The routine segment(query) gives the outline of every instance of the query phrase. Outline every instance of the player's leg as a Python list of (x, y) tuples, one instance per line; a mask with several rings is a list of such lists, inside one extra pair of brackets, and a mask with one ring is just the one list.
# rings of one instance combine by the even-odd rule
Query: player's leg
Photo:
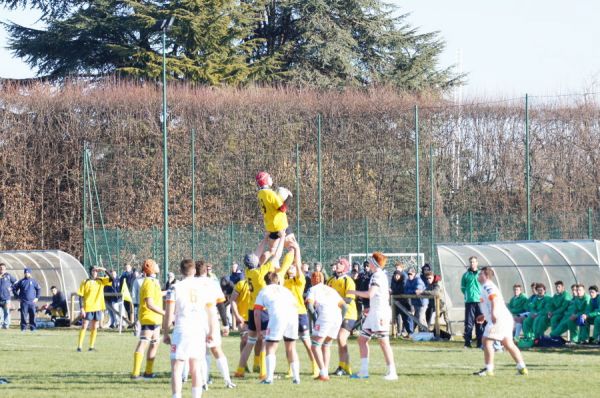
[(354, 325), (352, 324), (355, 322), (348, 320), (344, 320), (338, 334), (337, 341), (338, 345), (339, 365), (338, 370), (334, 373), (339, 376), (351, 374), (350, 360), (348, 346), (347, 342), (350, 335), (350, 331)]
[(383, 353), (387, 368), (387, 372), (385, 376), (385, 380), (397, 380), (398, 376), (396, 371), (394, 357), (392, 349), (389, 340), (388, 334), (383, 332), (379, 332), (376, 336)]
[(371, 338), (371, 331), (367, 329), (362, 329), (358, 338), (359, 353), (361, 358), (360, 365), (359, 373), (351, 376), (353, 378), (369, 378), (369, 342)]
[(182, 389), (182, 374), (184, 362), (183, 360), (171, 360), (171, 382), (172, 394), (174, 398), (180, 398), (182, 395), (181, 391)]
[(274, 379), (274, 373), (276, 365), (276, 352), (278, 345), (278, 340), (273, 340), (265, 339), (266, 363), (266, 377), (263, 381), (264, 384), (272, 384)]
[(151, 331), (151, 337), (149, 341), (149, 348), (147, 352), (146, 367), (144, 373), (144, 378), (153, 378), (154, 376), (153, 368), (155, 360), (159, 346), (160, 340), (160, 326), (155, 324), (155, 329)]
[(528, 372), (523, 358), (522, 354), (519, 349), (514, 343), (513, 339), (506, 337), (502, 342), (505, 348), (509, 353), (515, 362), (517, 367), (518, 374), (523, 375), (527, 375)]
[(253, 364), (252, 371), (255, 373), (260, 373), (261, 364), (262, 362), (261, 353), (263, 350), (263, 341), (261, 337), (262, 336), (257, 335), (256, 340), (257, 338), (256, 343), (254, 347)]
[(318, 364), (317, 364), (311, 348), (310, 334), (309, 321), (307, 314), (300, 314), (298, 317), (298, 333), (301, 340), (305, 348), (313, 369), (313, 377), (318, 377), (319, 369)]
[[(89, 323), (89, 319), (88, 321), (85, 317), (82, 320), (82, 324), (81, 328), (79, 332), (78, 342), (77, 351), (81, 351), (82, 349), (83, 342), (85, 337), (85, 333)], [(86, 316), (87, 318), (87, 313)]]
[(134, 356), (133, 369), (131, 374), (131, 378), (135, 379), (139, 379), (140, 377), (144, 353), (152, 339), (153, 331), (151, 330), (145, 329), (141, 330), (139, 339), (138, 343), (134, 352)]
[(289, 339), (284, 337), (284, 341), (286, 353), (286, 355), (292, 374), (293, 384), (300, 384), (300, 367), (299, 360), (296, 348), (296, 339)]
[(222, 349), (221, 343), (216, 346), (209, 349), (215, 358), (218, 370), (223, 378), (226, 388), (235, 388), (236, 386), (231, 380), (228, 363), (227, 359)]
[(494, 376), (494, 340), (484, 336), (482, 340), (484, 355), (484, 359), (485, 367), (478, 372), (474, 373), (474, 375), (481, 376)]
[(90, 328), (89, 351), (93, 351), (95, 348), (95, 343), (100, 322), (101, 322), (102, 318), (102, 311), (98, 311), (93, 313), (94, 315), (94, 319), (90, 321)]
[(269, 247), (269, 233), (267, 232), (259, 244), (254, 254), (260, 259), (265, 250), (265, 249)]
[[(324, 337), (313, 334), (311, 341), (313, 355), (318, 366), (320, 370), (319, 377), (320, 379), (322, 375), (321, 371), (325, 372), (325, 368), (323, 358), (322, 352), (322, 348)], [(323, 377), (323, 381), (327, 378)]]
[[(321, 375), (323, 374), (328, 377), (329, 376), (328, 371), (330, 365), (331, 351), (331, 346), (333, 339), (332, 337), (326, 337), (323, 342), (322, 346), (323, 366), (320, 373)], [(325, 372), (322, 372), (324, 368)]]
[(240, 355), (240, 359), (238, 364), (238, 368), (234, 376), (237, 377), (244, 377), (245, 373), (246, 364), (249, 357), (257, 342), (257, 334), (255, 330), (249, 330), (248, 335), (247, 342)]

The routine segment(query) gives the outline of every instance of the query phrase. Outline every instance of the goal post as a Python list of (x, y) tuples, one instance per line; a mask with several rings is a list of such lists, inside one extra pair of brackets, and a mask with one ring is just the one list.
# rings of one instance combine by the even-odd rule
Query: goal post
[[(401, 261), (405, 265), (405, 269), (412, 267), (418, 270), (423, 266), (424, 262), (424, 253), (383, 253), (388, 259), (385, 269), (393, 269), (395, 261)], [(366, 260), (371, 253), (350, 253), (348, 254), (350, 265), (355, 261), (361, 262)]]

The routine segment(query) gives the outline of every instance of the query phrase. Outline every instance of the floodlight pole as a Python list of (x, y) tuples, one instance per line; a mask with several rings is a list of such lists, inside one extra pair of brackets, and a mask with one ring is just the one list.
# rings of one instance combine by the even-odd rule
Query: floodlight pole
[(168, 279), (169, 249), (168, 212), (168, 161), (167, 128), (167, 102), (166, 69), (166, 33), (170, 28), (174, 21), (174, 17), (172, 17), (168, 20), (164, 20), (161, 25), (162, 35), (162, 78), (163, 82), (162, 99), (163, 106), (162, 109), (162, 121), (163, 143), (163, 279), (166, 283)]
[(527, 240), (531, 240), (531, 211), (530, 188), (530, 154), (529, 113), (529, 108), (528, 93), (525, 96), (525, 141), (526, 151), (525, 155), (526, 159), (525, 165), (526, 183), (526, 194), (527, 228)]
[[(415, 177), (416, 193), (415, 197), (416, 205), (416, 248), (417, 253), (421, 253), (421, 247), (420, 214), (420, 203), (419, 188), (420, 184), (419, 179), (419, 120), (418, 105), (415, 105), (414, 112), (415, 134), (415, 159), (416, 163), (415, 168)], [(419, 260), (417, 260), (417, 266), (420, 267)]]

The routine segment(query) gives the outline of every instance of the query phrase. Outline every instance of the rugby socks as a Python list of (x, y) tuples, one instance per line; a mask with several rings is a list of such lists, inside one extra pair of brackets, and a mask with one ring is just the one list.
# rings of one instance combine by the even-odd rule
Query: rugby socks
[(97, 329), (92, 329), (90, 332), (90, 348), (94, 348), (95, 347), (95, 343), (97, 334)]
[(206, 366), (204, 370), (204, 379), (207, 384), (210, 376), (211, 359), (211, 356), (210, 349), (209, 351), (205, 356), (205, 360)]
[(82, 348), (86, 330), (82, 328), (79, 332), (78, 347), (79, 348), (81, 349)]
[(362, 376), (368, 376), (369, 374), (368, 368), (369, 366), (369, 359), (367, 358), (361, 358), (361, 361), (359, 374)]
[(349, 363), (344, 364), (346, 365), (346, 369), (345, 367), (346, 372), (350, 375), (352, 374), (352, 369)]
[(320, 369), (319, 374), (319, 376), (328, 377), (329, 375), (328, 373), (328, 369), (326, 368), (322, 369)]
[(145, 374), (148, 375), (152, 374), (153, 372), (154, 358), (150, 359), (147, 359), (146, 363)]
[(316, 377), (319, 375), (319, 370), (320, 372), (318, 365), (316, 361), (314, 361), (312, 362), (313, 372), (313, 376)]
[(226, 383), (231, 383), (231, 381), (227, 359), (224, 355), (216, 360), (217, 367), (223, 378)]
[(269, 354), (271, 355), (266, 355), (266, 373), (267, 377), (266, 380), (269, 381), (273, 381), (276, 362), (276, 356), (273, 354)]
[(143, 353), (139, 352), (135, 351), (137, 352), (134, 352), (134, 362), (133, 367), (132, 376), (138, 376), (140, 375), (143, 358)]
[[(201, 398), (202, 392), (202, 387), (192, 387), (192, 398)], [(181, 395), (178, 395), (180, 396), (176, 398), (181, 398)]]
[(393, 364), (387, 365), (387, 370), (388, 370), (387, 374), (390, 375), (396, 375), (397, 373), (395, 366), (395, 364), (391, 363)]
[(238, 367), (235, 373), (237, 376), (235, 377), (240, 377), (245, 375), (245, 367)]
[[(180, 393), (176, 393), (172, 395), (172, 398), (182, 398), (182, 394)], [(194, 396), (193, 394), (192, 392), (192, 396)], [(199, 395), (198, 397), (200, 397)]]
[(259, 355), (256, 355), (254, 356), (253, 369), (257, 369), (259, 368), (261, 363), (261, 359)]
[(266, 353), (265, 351), (261, 351), (260, 356), (260, 369), (259, 378), (263, 379), (266, 375)]
[(299, 361), (295, 361), (290, 364), (293, 380), (299, 381), (300, 379), (300, 365)]
[(494, 364), (486, 364), (485, 367), (488, 372), (493, 372), (494, 370)]

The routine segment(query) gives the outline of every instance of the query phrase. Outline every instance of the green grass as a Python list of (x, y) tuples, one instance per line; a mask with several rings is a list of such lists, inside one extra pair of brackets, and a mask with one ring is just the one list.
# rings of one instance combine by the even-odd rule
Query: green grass
[[(385, 368), (380, 350), (376, 343), (372, 341), (371, 379), (366, 382), (333, 376), (329, 383), (312, 381), (309, 376), (309, 368), (303, 346), (298, 348), (302, 367), (302, 384), (297, 387), (283, 377), (270, 386), (257, 385), (256, 375), (250, 373), (245, 380), (235, 380), (239, 387), (234, 390), (225, 390), (213, 361), (212, 373), (216, 381), (205, 396), (210, 397), (334, 397), (411, 397), (422, 396), (445, 397), (524, 397), (571, 396), (586, 392), (594, 395), (590, 382), (595, 379), (600, 368), (600, 351), (595, 348), (566, 349), (547, 351), (530, 350), (524, 353), (530, 373), (527, 377), (516, 376), (513, 362), (507, 353), (499, 354), (496, 359), (496, 377), (480, 378), (469, 375), (482, 367), (483, 355), (480, 350), (463, 350), (461, 342), (439, 343), (416, 343), (401, 341), (394, 343), (394, 353), (400, 379), (396, 382), (385, 382), (382, 378)], [(77, 330), (41, 330), (35, 333), (22, 333), (18, 330), (0, 331), (0, 377), (8, 378), (12, 383), (0, 386), (0, 397), (66, 397), (91, 398), (142, 397), (170, 397), (168, 348), (163, 344), (160, 348), (155, 369), (160, 377), (150, 381), (130, 381), (129, 376), (136, 339), (130, 332), (120, 335), (114, 332), (100, 331), (97, 341), (97, 352), (75, 352)], [(238, 337), (224, 338), (224, 347), (233, 374), (238, 360)], [(350, 344), (353, 367), (358, 368), (357, 343), (353, 340)], [(287, 367), (280, 347), (276, 371), (284, 372)], [(337, 348), (333, 346), (331, 371), (337, 366)], [(190, 382), (184, 384), (184, 397), (190, 397)]]

